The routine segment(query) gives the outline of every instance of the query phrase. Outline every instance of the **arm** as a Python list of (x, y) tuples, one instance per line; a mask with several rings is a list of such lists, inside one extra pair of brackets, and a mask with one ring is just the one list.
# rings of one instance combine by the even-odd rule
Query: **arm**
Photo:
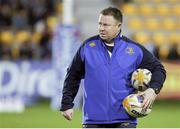
[(63, 111), (63, 115), (69, 120), (73, 118), (72, 117), (73, 110), (68, 110), (71, 109), (72, 109), (74, 105), (73, 102), (76, 95), (78, 91), (81, 79), (84, 78), (84, 74), (85, 70), (84, 62), (82, 61), (81, 54), (82, 47), (81, 46), (75, 55), (72, 61), (72, 62), (67, 70), (67, 72), (64, 83), (63, 92), (62, 100), (61, 105), (60, 111)]
[(151, 80), (149, 84), (149, 88), (155, 89), (154, 90), (156, 93), (157, 94), (159, 93), (162, 87), (166, 77), (166, 72), (163, 66), (157, 58), (152, 55), (149, 51), (142, 47), (143, 54), (143, 58), (141, 64), (140, 63), (139, 68), (144, 68), (150, 70), (152, 74), (152, 76)]
[(152, 76), (151, 80), (149, 84), (149, 88), (143, 92), (139, 94), (144, 95), (145, 98), (144, 103), (144, 108), (149, 108), (153, 103), (157, 95), (160, 91), (163, 86), (163, 84), (165, 80), (166, 76), (166, 72), (163, 66), (157, 58), (152, 55), (149, 51), (142, 47), (143, 54), (143, 58), (141, 63), (139, 67), (140, 68), (145, 68), (151, 71), (152, 72)]

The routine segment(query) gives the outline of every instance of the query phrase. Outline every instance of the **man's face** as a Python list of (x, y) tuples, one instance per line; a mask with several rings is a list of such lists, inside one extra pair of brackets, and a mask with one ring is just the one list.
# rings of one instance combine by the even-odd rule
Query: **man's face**
[(111, 42), (114, 37), (116, 37), (119, 32), (121, 28), (121, 23), (117, 21), (117, 20), (113, 18), (113, 16), (108, 15), (104, 15), (100, 14), (99, 19), (99, 23), (98, 27), (99, 31), (99, 34), (101, 38), (102, 39), (106, 42), (108, 43)]

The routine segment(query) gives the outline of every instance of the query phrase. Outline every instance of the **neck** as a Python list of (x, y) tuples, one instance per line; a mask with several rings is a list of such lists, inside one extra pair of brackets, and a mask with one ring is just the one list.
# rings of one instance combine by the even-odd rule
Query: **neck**
[(110, 44), (109, 44), (105, 42), (106, 45), (109, 46), (114, 46), (114, 42)]
[(114, 43), (113, 39), (109, 41), (105, 41), (106, 44), (109, 44), (114, 45)]
[(114, 44), (114, 40), (119, 34), (120, 36), (121, 31), (115, 35), (113, 39), (107, 40), (104, 41), (108, 44)]

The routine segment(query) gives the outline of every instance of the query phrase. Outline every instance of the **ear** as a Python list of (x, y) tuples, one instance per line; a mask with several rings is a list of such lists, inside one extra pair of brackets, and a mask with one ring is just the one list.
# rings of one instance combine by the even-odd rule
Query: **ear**
[(121, 30), (121, 25), (123, 24), (119, 23), (118, 25), (118, 29)]
[(121, 27), (121, 23), (120, 24), (119, 22), (118, 27)]

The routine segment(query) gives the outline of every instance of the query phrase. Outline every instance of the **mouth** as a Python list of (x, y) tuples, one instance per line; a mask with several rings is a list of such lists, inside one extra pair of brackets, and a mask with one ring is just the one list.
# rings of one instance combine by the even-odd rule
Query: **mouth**
[(107, 35), (103, 33), (100, 33), (101, 38), (102, 37), (105, 37)]

